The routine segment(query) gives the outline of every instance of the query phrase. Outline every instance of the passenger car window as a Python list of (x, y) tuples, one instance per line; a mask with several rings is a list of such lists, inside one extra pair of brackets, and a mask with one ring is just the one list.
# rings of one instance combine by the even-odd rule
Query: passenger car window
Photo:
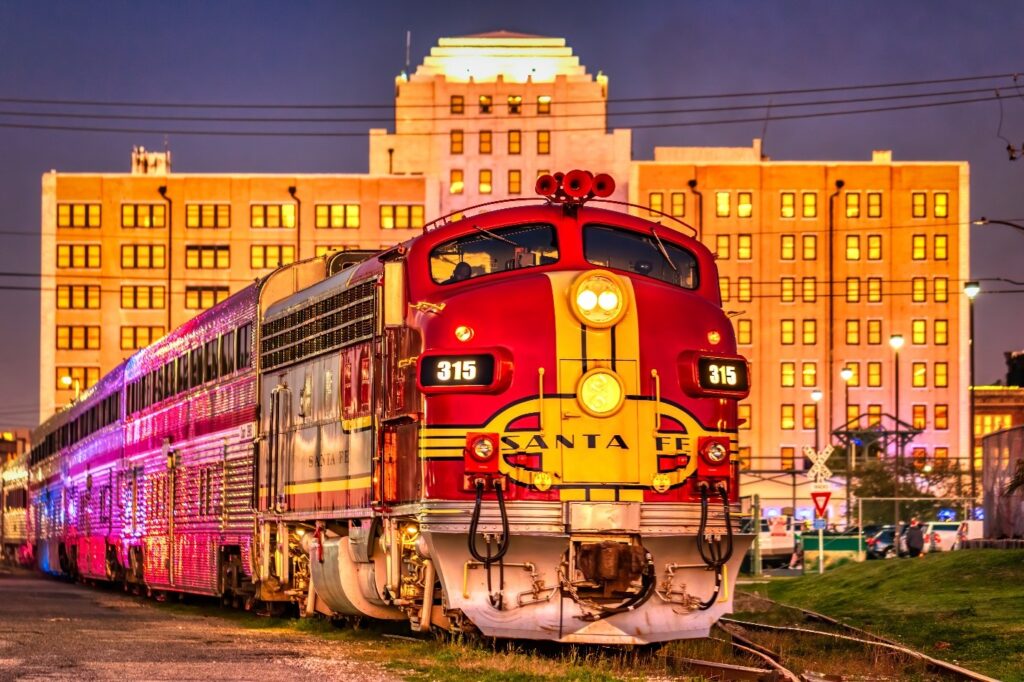
[(477, 227), (475, 232), (442, 244), (434, 248), (430, 255), (431, 276), (436, 283), (447, 284), (494, 273), (539, 266), (557, 262), (559, 255), (555, 230), (550, 224), (530, 224), (489, 229)]
[(587, 261), (598, 266), (625, 271), (653, 278), (688, 289), (695, 289), (699, 282), (696, 258), (691, 252), (664, 239), (658, 239), (655, 235), (603, 225), (592, 224), (584, 227), (584, 255)]

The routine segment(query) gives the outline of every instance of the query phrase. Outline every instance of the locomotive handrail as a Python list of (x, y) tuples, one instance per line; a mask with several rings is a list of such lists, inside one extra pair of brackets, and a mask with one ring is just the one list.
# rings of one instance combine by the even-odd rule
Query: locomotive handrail
[(461, 214), (474, 209), (495, 205), (508, 203), (529, 201), (533, 202), (542, 201), (543, 204), (552, 204), (551, 200), (546, 200), (540, 197), (513, 197), (485, 202), (466, 207), (460, 210), (454, 211), (434, 219), (423, 225), (422, 232), (424, 234), (445, 224), (454, 216)]
[(604, 198), (592, 198), (587, 201), (594, 202), (606, 203), (634, 208), (651, 213), (655, 213), (674, 221), (693, 231), (693, 237), (697, 237), (700, 233), (698, 229), (677, 217), (660, 210), (651, 207), (623, 201)]

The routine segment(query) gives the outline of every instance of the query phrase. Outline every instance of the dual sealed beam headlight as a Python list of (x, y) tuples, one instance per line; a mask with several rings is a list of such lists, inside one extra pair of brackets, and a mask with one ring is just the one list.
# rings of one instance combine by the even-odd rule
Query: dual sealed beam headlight
[(626, 312), (627, 305), (625, 287), (617, 276), (608, 271), (598, 270), (584, 272), (575, 280), (570, 291), (570, 306), (577, 318), (584, 324), (591, 327), (602, 328), (611, 327), (620, 321)]

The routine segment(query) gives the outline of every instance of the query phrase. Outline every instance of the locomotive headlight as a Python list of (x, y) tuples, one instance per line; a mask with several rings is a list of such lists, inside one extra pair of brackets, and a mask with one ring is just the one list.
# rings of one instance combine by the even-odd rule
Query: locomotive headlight
[(610, 327), (620, 321), (626, 311), (624, 287), (620, 279), (610, 272), (599, 270), (584, 272), (575, 280), (570, 293), (573, 311), (579, 320), (588, 326), (600, 328)]
[(605, 417), (615, 414), (622, 406), (625, 393), (621, 380), (615, 373), (605, 369), (594, 369), (584, 375), (579, 382), (577, 393), (578, 400), (582, 408), (589, 414), (596, 417)]

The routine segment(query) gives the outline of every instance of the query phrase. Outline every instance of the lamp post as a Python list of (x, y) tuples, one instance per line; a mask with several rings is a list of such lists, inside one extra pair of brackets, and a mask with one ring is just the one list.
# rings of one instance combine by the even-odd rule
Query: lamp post
[(981, 226), (993, 224), (996, 224), (1010, 227), (1024, 232), (1024, 226), (1014, 222), (996, 219), (990, 219), (984, 216), (971, 222), (974, 225)]
[(80, 389), (81, 387), (80, 380), (69, 375), (65, 375), (60, 378), (61, 385), (66, 389), (74, 388), (75, 394), (73, 399), (77, 401), (80, 395)]
[(969, 350), (970, 354), (969, 363), (969, 452), (970, 490), (972, 502), (972, 508), (975, 503), (977, 491), (976, 486), (977, 470), (976, 472), (975, 413), (976, 408), (975, 401), (975, 363), (974, 340), (974, 301), (980, 291), (980, 284), (976, 281), (969, 281), (964, 284), (964, 292), (969, 302)]
[[(847, 438), (848, 445), (847, 450), (848, 460), (846, 478), (846, 524), (848, 529), (852, 521), (851, 492), (852, 471), (854, 466), (856, 446), (852, 438)], [(844, 383), (844, 422), (847, 432), (849, 432), (849, 396), (850, 382), (853, 376), (853, 370), (848, 367), (844, 367), (840, 372), (840, 376)]]
[(818, 452), (820, 448), (819, 435), (819, 404), (825, 394), (819, 389), (814, 389), (811, 393), (811, 397), (814, 403), (814, 447), (816, 452)]
[(900, 522), (899, 501), (902, 474), (903, 446), (901, 435), (901, 427), (899, 406), (900, 394), (899, 350), (904, 344), (904, 337), (900, 334), (891, 334), (889, 343), (894, 352), (894, 412), (897, 443), (895, 488), (894, 513), (897, 542), (899, 537), (899, 526)]

